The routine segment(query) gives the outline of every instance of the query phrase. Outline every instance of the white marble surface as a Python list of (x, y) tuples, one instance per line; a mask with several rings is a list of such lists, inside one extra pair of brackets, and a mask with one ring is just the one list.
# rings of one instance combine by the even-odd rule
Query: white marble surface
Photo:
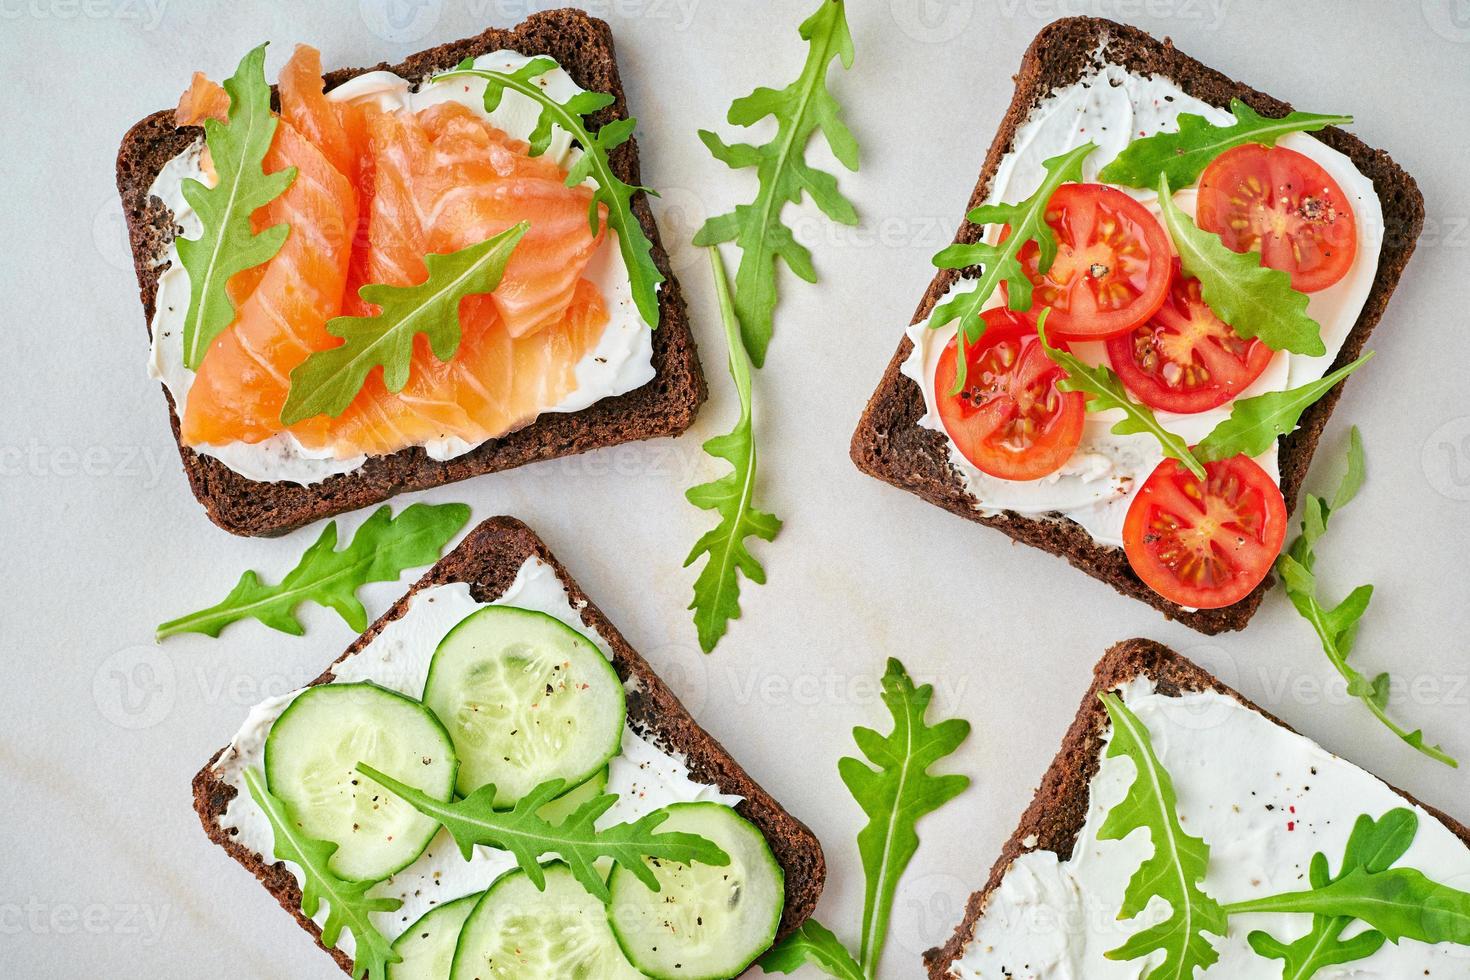
[[(1465, 574), (1470, 538), (1470, 347), (1461, 292), (1470, 258), (1470, 201), (1463, 192), (1470, 135), (1470, 10), (1455, 25), (1453, 0), (1274, 6), (1242, 0), (873, 0), (853, 6), (858, 68), (833, 82), (865, 151), (862, 174), (842, 177), (865, 222), (854, 231), (793, 211), (823, 279), (813, 288), (784, 275), (776, 338), (757, 388), (765, 504), (788, 522), (776, 544), (759, 546), (771, 584), (744, 591), (745, 615), (713, 658), (700, 655), (686, 611), (692, 574), (679, 565), (710, 517), (684, 504), (683, 488), (720, 470), (699, 452), (700, 439), (725, 431), (736, 412), (704, 260), (684, 245), (700, 218), (750, 196), (750, 178), (713, 162), (694, 135), (752, 87), (793, 78), (803, 54), (793, 29), (810, 2), (603, 0), (591, 6), (611, 19), (665, 238), (673, 246), (711, 378), (712, 398), (691, 435), (538, 466), (417, 496), (470, 502), (476, 518), (515, 513), (536, 527), (589, 592), (743, 764), (823, 838), (832, 872), (819, 915), (843, 937), (855, 936), (863, 891), (852, 839), (862, 820), (835, 773), (853, 724), (886, 725), (874, 684), (889, 654), (938, 684), (937, 705), (977, 725), (954, 767), (975, 777), (970, 793), (921, 825), (924, 843), (899, 893), (884, 977), (915, 977), (920, 950), (945, 938), (1049, 762), (1101, 650), (1116, 639), (1146, 634), (1191, 655), (1330, 748), (1464, 817), (1470, 778), (1417, 757), (1345, 700), (1305, 623), (1274, 593), (1247, 633), (1207, 640), (1059, 564), (856, 473), (846, 456), (850, 432), (931, 274), (929, 258), (953, 233), (1029, 37), (1055, 15), (1098, 11), (1174, 37), (1184, 51), (1309, 109), (1356, 113), (1356, 131), (1418, 177), (1430, 216), (1424, 237), (1373, 343), (1380, 356), (1347, 388), (1312, 483), (1330, 480), (1351, 419), (1364, 429), (1371, 481), (1325, 542), (1321, 578), (1334, 597), (1365, 580), (1379, 586), (1355, 654), (1365, 669), (1391, 668), (1404, 683), (1393, 710), (1470, 760), (1470, 615)], [(334, 614), (307, 608), (308, 636), (291, 639), (253, 624), (154, 646), (152, 624), (223, 596), (243, 568), (282, 573), (318, 529), (274, 541), (234, 539), (210, 524), (185, 487), (157, 385), (144, 378), (145, 338), (112, 178), (116, 142), (133, 119), (173, 102), (194, 68), (225, 76), (250, 44), (272, 39), (271, 74), (298, 39), (321, 46), (327, 65), (376, 63), (549, 5), (518, 0), (352, 0), (326, 5), (106, 0), (0, 0), (0, 98), (4, 324), (0, 360), (10, 422), (0, 440), (0, 542), (6, 555), (0, 693), (0, 974), (20, 978), (114, 975), (332, 978), (339, 975), (254, 881), (205, 840), (190, 807), (189, 778), (260, 698), (307, 681), (352, 638)], [(382, 613), (403, 585), (367, 589), (369, 611)], [(396, 30), (382, 14), (392, 2), (407, 16)]]

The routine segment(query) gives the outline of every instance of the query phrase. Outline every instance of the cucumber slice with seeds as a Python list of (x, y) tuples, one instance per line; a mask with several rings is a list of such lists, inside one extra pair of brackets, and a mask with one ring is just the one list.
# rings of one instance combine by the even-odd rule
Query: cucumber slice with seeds
[(412, 924), (394, 942), (392, 947), (402, 958), (400, 962), (388, 964), (386, 980), (449, 980), (456, 947), (464, 923), (484, 893), (478, 892), (431, 909)]
[(264, 766), (268, 788), (287, 805), (306, 836), (339, 845), (329, 862), (330, 869), (345, 880), (381, 880), (408, 866), (427, 848), (439, 824), (353, 770), (362, 761), (443, 801), (451, 798), (457, 766), (453, 744), (443, 726), (425, 706), (403, 695), (369, 683), (335, 683), (309, 687), (296, 697), (271, 726), (265, 743)]
[(614, 868), (610, 884), (609, 920), (620, 945), (630, 962), (654, 980), (727, 980), (738, 975), (773, 943), (784, 906), (784, 874), (760, 831), (730, 808), (715, 802), (675, 804), (666, 808), (670, 815), (658, 828), (659, 833), (678, 831), (696, 834), (715, 843), (731, 857), (728, 866), (692, 865), (645, 859), (662, 887), (654, 893), (623, 867)]
[(488, 606), (468, 616), (443, 638), (431, 661), (423, 702), (439, 717), (451, 736), (460, 761), (457, 790), (465, 796), (490, 783), (496, 786), (495, 807), (507, 809), (538, 785), (552, 778), (564, 778), (569, 786), (580, 785), (605, 766), (620, 749), (626, 708), (623, 686), (610, 662), (588, 638), (547, 614), (505, 606)]
[(529, 877), (519, 870), (506, 873), (494, 883), (468, 917), (460, 935), (449, 980), (643, 980), (643, 976), (627, 962), (608, 925), (606, 907), (579, 884), (564, 863), (555, 862), (545, 866), (545, 890), (538, 890)]

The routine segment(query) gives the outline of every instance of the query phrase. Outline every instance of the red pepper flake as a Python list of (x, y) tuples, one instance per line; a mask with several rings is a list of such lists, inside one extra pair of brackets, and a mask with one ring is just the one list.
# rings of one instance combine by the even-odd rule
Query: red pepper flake
[(1294, 832), (1295, 826), (1295, 821), (1288, 821), (1287, 826), (1288, 832)]

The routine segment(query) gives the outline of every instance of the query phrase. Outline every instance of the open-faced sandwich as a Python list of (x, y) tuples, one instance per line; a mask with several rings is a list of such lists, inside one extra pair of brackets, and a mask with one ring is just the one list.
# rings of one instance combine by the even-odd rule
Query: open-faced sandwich
[(565, 9), (417, 54), (399, 65), (323, 74), (317, 51), (300, 45), (286, 61), (274, 90), (265, 83), (263, 46), (250, 52), (223, 86), (197, 74), (175, 110), (153, 114), (127, 133), (117, 171), (152, 342), (150, 373), (163, 382), (187, 475), (213, 521), (238, 534), (274, 534), (407, 491), (609, 444), (682, 432), (691, 422), (705, 391), (684, 309), (639, 183), (637, 153), (606, 24)]
[(1422, 226), (1423, 205), (1413, 181), (1386, 156), (1338, 128), (1351, 118), (1301, 112), (1210, 69), (1132, 27), (1076, 17), (1046, 27), (1024, 57), (1011, 107), (993, 143), (957, 242), (936, 256), (937, 274), (853, 437), (852, 456), (862, 470), (1065, 559), (1118, 589), (1205, 633), (1244, 627), (1258, 606), (1286, 534), (1289, 513), (1343, 378), (1361, 365), (1364, 343), (1383, 312)]

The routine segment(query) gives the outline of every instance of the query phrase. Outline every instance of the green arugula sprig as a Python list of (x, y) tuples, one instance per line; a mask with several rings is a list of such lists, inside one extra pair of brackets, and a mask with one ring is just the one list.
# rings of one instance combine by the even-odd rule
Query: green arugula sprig
[(739, 618), (740, 573), (757, 585), (766, 582), (765, 571), (744, 542), (750, 536), (772, 542), (783, 524), (774, 514), (757, 510), (754, 505), (757, 459), (753, 430), (753, 410), (750, 361), (739, 335), (739, 326), (723, 262), (716, 247), (709, 250), (728, 351), (729, 369), (740, 400), (741, 413), (733, 431), (706, 441), (702, 448), (711, 456), (728, 461), (734, 469), (721, 478), (688, 489), (685, 497), (698, 508), (716, 511), (722, 520), (698, 540), (683, 564), (687, 567), (706, 554), (709, 558), (696, 580), (691, 605), (701, 648), (709, 654), (727, 630), (730, 619)]
[[(1360, 960), (1372, 955), (1387, 941), (1382, 933), (1370, 929), (1344, 941), (1340, 934), (1354, 921), (1352, 916), (1315, 914), (1311, 931), (1291, 943), (1285, 943), (1260, 930), (1252, 931), (1247, 938), (1254, 951), (1262, 957), (1283, 960), (1283, 980), (1304, 980), (1325, 967)], [(1335, 879), (1329, 871), (1326, 855), (1321, 852), (1315, 853), (1309, 868), (1309, 882), (1313, 890), (1322, 889), (1358, 868), (1376, 874), (1387, 869), (1406, 853), (1417, 831), (1417, 816), (1407, 809), (1395, 809), (1376, 821), (1366, 814), (1359, 816), (1350, 835), (1342, 865)]]
[(1184, 439), (1166, 428), (1148, 406), (1135, 401), (1129, 396), (1119, 377), (1106, 365), (1090, 366), (1071, 353), (1051, 346), (1045, 331), (1045, 323), (1051, 310), (1044, 307), (1037, 319), (1037, 330), (1044, 351), (1050, 359), (1066, 371), (1067, 376), (1056, 384), (1059, 390), (1084, 392), (1088, 399), (1087, 409), (1094, 412), (1116, 409), (1124, 412), (1124, 417), (1113, 425), (1111, 431), (1118, 435), (1150, 434), (1156, 437), (1165, 456), (1178, 460), (1199, 479), (1205, 479), (1205, 470)]
[(1427, 744), (1422, 730), (1409, 731), (1387, 715), (1392, 678), (1386, 671), (1370, 679), (1349, 662), (1358, 627), (1374, 591), (1370, 584), (1356, 588), (1336, 606), (1329, 609), (1320, 602), (1315, 572), (1316, 546), (1325, 533), (1330, 517), (1355, 497), (1365, 478), (1366, 466), (1361, 437), (1356, 427), (1352, 428), (1347, 471), (1330, 502), (1309, 493), (1302, 504), (1302, 533), (1278, 560), (1276, 566), (1290, 602), (1312, 626), (1330, 662), (1347, 683), (1347, 692), (1361, 701), (1383, 725), (1416, 750), (1448, 766), (1457, 767), (1459, 763), (1439, 746)]
[(981, 314), (985, 304), (1002, 281), (1006, 282), (1009, 309), (1018, 313), (1031, 310), (1033, 286), (1019, 260), (1020, 250), (1033, 240), (1039, 248), (1038, 269), (1043, 273), (1050, 269), (1058, 249), (1057, 237), (1045, 220), (1046, 207), (1054, 192), (1064, 183), (1082, 181), (1082, 163), (1097, 147), (1090, 142), (1042, 162), (1047, 175), (1033, 195), (1015, 204), (988, 204), (969, 211), (967, 221), (976, 224), (1006, 224), (1011, 228), (1007, 238), (995, 246), (982, 242), (949, 245), (934, 256), (933, 263), (938, 268), (959, 269), (982, 266), (973, 288), (934, 308), (927, 325), (934, 330), (958, 319), (959, 354), (956, 365), (956, 381), (950, 395), (958, 394), (963, 389), (967, 372), (966, 348), (979, 340), (985, 330)]
[(1303, 412), (1319, 400), (1336, 385), (1359, 368), (1375, 355), (1370, 351), (1337, 371), (1304, 385), (1281, 392), (1270, 392), (1254, 397), (1237, 399), (1233, 402), (1230, 416), (1219, 423), (1192, 451), (1198, 460), (1209, 462), (1226, 459), (1243, 454), (1252, 458), (1266, 453), (1277, 438), (1294, 431)]
[(253, 768), (244, 770), (244, 779), (251, 796), (272, 827), (274, 839), (274, 857), (291, 862), (302, 871), (301, 911), (308, 918), (315, 918), (324, 900), (328, 905), (328, 915), (321, 927), (321, 942), (328, 948), (336, 948), (344, 928), (353, 935), (355, 946), (352, 973), (354, 979), (384, 980), (389, 964), (403, 961), (390, 942), (371, 922), (371, 914), (397, 911), (403, 904), (398, 899), (383, 897), (371, 898), (366, 894), (378, 883), (374, 881), (346, 881), (329, 870), (330, 859), (339, 846), (335, 843), (311, 839), (302, 832), (283, 801), (271, 794), (259, 772)]
[(701, 129), (699, 136), (713, 155), (733, 169), (756, 168), (759, 186), (754, 202), (708, 220), (693, 239), (701, 247), (734, 240), (743, 253), (736, 277), (736, 309), (743, 331), (745, 346), (756, 368), (763, 365), (773, 330), (773, 313), (777, 299), (776, 276), (778, 258), (805, 282), (818, 281), (809, 250), (797, 242), (781, 215), (786, 203), (799, 203), (805, 192), (830, 219), (849, 225), (859, 223), (855, 209), (841, 193), (834, 177), (807, 164), (803, 154), (812, 136), (820, 130), (836, 158), (851, 171), (859, 170), (859, 145), (841, 118), (841, 108), (826, 86), (831, 62), (839, 57), (844, 68), (851, 69), (855, 54), (842, 0), (822, 0), (819, 9), (800, 26), (800, 37), (809, 43), (808, 57), (799, 78), (782, 90), (761, 87), (730, 105), (728, 123), (748, 128), (769, 116), (776, 120), (776, 135), (760, 148), (745, 143), (725, 144), (715, 133)]
[(461, 339), (460, 304), (466, 296), (492, 293), (499, 285), (513, 251), (530, 226), (525, 221), (478, 244), (447, 254), (426, 254), (427, 279), (413, 286), (365, 285), (358, 290), (361, 299), (378, 307), (379, 313), (367, 316), (338, 316), (327, 322), (326, 331), (344, 341), (341, 345), (312, 353), (290, 373), (291, 386), (281, 413), (281, 421), (288, 426), (319, 415), (338, 416), (350, 406), (373, 369), (381, 367), (384, 385), (390, 392), (401, 392), (409, 379), (416, 335), (423, 333), (437, 359), (447, 362), (455, 355)]
[(1230, 108), (1236, 119), (1229, 125), (1215, 125), (1199, 114), (1183, 113), (1178, 116), (1178, 132), (1158, 134), (1131, 142), (1117, 158), (1101, 170), (1099, 181), (1146, 189), (1156, 187), (1162, 175), (1174, 186), (1184, 187), (1195, 183), (1209, 163), (1226, 150), (1247, 143), (1258, 143), (1273, 147), (1281, 136), (1291, 133), (1317, 131), (1329, 126), (1351, 124), (1352, 116), (1293, 112), (1282, 118), (1263, 117), (1240, 99), (1232, 99)]
[(1162, 897), (1170, 904), (1170, 917), (1133, 935), (1125, 944), (1104, 954), (1111, 960), (1133, 960), (1162, 950), (1166, 955), (1146, 980), (1193, 977), (1195, 969), (1209, 969), (1219, 957), (1207, 933), (1221, 938), (1227, 934), (1227, 918), (1220, 905), (1202, 889), (1209, 862), (1210, 845), (1186, 833), (1177, 815), (1177, 798), (1171, 777), (1154, 752), (1145, 724), (1113, 693), (1104, 693), (1101, 698), (1112, 723), (1113, 734), (1106, 753), (1109, 758), (1126, 757), (1133, 761), (1137, 773), (1126, 796), (1110, 810), (1098, 835), (1100, 840), (1121, 840), (1138, 829), (1149, 831), (1154, 850), (1128, 881), (1119, 918), (1130, 919), (1139, 916), (1154, 897)]
[(295, 166), (266, 175), (262, 163), (270, 147), (278, 122), (270, 107), (271, 91), (264, 74), (265, 43), (246, 54), (234, 74), (222, 84), (231, 99), (225, 123), (213, 118), (204, 120), (206, 142), (218, 180), (212, 188), (193, 178), (182, 181), (181, 193), (202, 222), (202, 233), (198, 239), (178, 238), (176, 244), (182, 265), (189, 273), (191, 296), (182, 336), (184, 365), (193, 371), (199, 368), (212, 342), (233, 322), (236, 310), (226, 288), (229, 278), (244, 270), (262, 264), (276, 255), (288, 237), (289, 225), (283, 222), (256, 233), (252, 226), (252, 213), (283, 194), (297, 176)]
[(915, 686), (902, 664), (890, 657), (882, 682), (882, 699), (893, 719), (894, 729), (887, 735), (859, 726), (852, 731), (864, 759), (846, 757), (839, 760), (839, 775), (869, 820), (857, 837), (866, 883), (859, 957), (854, 957), (829, 929), (812, 920), (760, 958), (760, 966), (768, 973), (789, 973), (809, 964), (840, 980), (870, 980), (878, 975), (897, 885), (918, 847), (917, 821), (962, 793), (969, 785), (968, 777), (954, 774), (936, 775), (929, 771), (936, 763), (953, 754), (968, 736), (971, 725), (962, 719), (950, 719), (931, 724), (926, 719), (934, 691), (931, 685)]
[(598, 203), (607, 207), (609, 225), (615, 230), (620, 252), (629, 276), (635, 305), (645, 323), (656, 329), (660, 323), (658, 289), (664, 278), (653, 259), (652, 245), (631, 206), (636, 193), (657, 194), (649, 187), (629, 185), (618, 177), (611, 163), (611, 153), (631, 138), (637, 124), (634, 118), (613, 119), (593, 133), (584, 118), (617, 102), (610, 93), (581, 92), (561, 104), (543, 87), (541, 77), (559, 66), (553, 58), (535, 57), (513, 73), (478, 69), (468, 57), (452, 71), (434, 77), (434, 82), (470, 77), (486, 81), (484, 108), (494, 113), (508, 89), (534, 100), (542, 109), (529, 141), (531, 156), (543, 155), (551, 143), (553, 126), (559, 127), (576, 141), (582, 152), (567, 173), (566, 186), (575, 187), (591, 178), (596, 184), (589, 213), (589, 224), (595, 235), (600, 227)]
[(608, 858), (632, 873), (652, 891), (660, 891), (659, 882), (643, 858), (655, 858), (687, 864), (729, 865), (729, 856), (710, 840), (684, 832), (653, 832), (670, 816), (666, 810), (655, 810), (635, 821), (597, 830), (594, 822), (618, 800), (617, 794), (607, 793), (591, 798), (556, 824), (546, 819), (539, 811), (563, 792), (565, 780), (553, 779), (536, 787), (509, 811), (494, 809), (496, 788), (490, 784), (455, 802), (440, 801), (361, 762), (355, 768), (446, 828), (469, 861), (476, 844), (509, 851), (538, 889), (544, 889), (545, 879), (539, 856), (553, 852), (565, 861), (576, 879), (601, 902), (611, 901), (607, 883), (595, 865), (598, 858)]
[(337, 611), (355, 632), (367, 629), (367, 613), (355, 592), (368, 582), (395, 581), (404, 570), (429, 564), (440, 558), (443, 548), (467, 522), (471, 511), (464, 504), (413, 504), (393, 519), (390, 506), (382, 506), (361, 525), (346, 548), (336, 551), (338, 531), (336, 521), (330, 522), (292, 570), (276, 585), (263, 584), (254, 570), (246, 571), (230, 594), (219, 604), (158, 626), (158, 639), (192, 631), (217, 638), (225, 626), (251, 617), (274, 629), (299, 637), (305, 630), (293, 611), (301, 603), (309, 600)]
[(1200, 229), (1173, 201), (1168, 176), (1161, 176), (1157, 187), (1163, 220), (1179, 257), (1183, 271), (1200, 282), (1202, 297), (1211, 310), (1243, 339), (1257, 338), (1274, 350), (1286, 350), (1311, 357), (1326, 354), (1319, 324), (1307, 315), (1308, 296), (1292, 288), (1288, 273), (1262, 265), (1259, 251), (1238, 253), (1225, 246), (1219, 236)]

